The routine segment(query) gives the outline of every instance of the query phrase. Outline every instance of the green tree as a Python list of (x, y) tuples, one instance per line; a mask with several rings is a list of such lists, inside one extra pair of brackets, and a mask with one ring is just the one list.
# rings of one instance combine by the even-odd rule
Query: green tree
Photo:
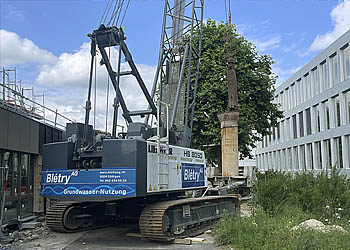
[(233, 37), (229, 41), (225, 40), (228, 30), (227, 26), (222, 23), (218, 24), (212, 20), (208, 20), (203, 26), (201, 63), (200, 64), (200, 76), (198, 84), (196, 105), (193, 125), (192, 146), (204, 150), (209, 161), (217, 163), (221, 149), (221, 134), (220, 123), (217, 117), (218, 114), (227, 111), (228, 99), (226, 74), (227, 70), (226, 55), (226, 51), (230, 49), (234, 52), (234, 65), (236, 72), (238, 87), (238, 96), (240, 108), (240, 114), (238, 122), (239, 130), (239, 150), (243, 157), (249, 157), (251, 149), (255, 147), (255, 143), (263, 138), (262, 136), (270, 134), (269, 128), (277, 125), (277, 119), (282, 117), (282, 113), (278, 109), (278, 105), (273, 103), (274, 94), (276, 78), (273, 74), (271, 68), (273, 61), (269, 55), (259, 55), (254, 45), (238, 33), (232, 24), (231, 30)]

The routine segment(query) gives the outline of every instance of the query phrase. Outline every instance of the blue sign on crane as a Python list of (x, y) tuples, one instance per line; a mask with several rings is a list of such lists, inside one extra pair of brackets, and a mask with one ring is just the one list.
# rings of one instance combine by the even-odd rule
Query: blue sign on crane
[(183, 163), (182, 163), (181, 165), (182, 173), (182, 188), (193, 187), (198, 187), (205, 186), (204, 173), (204, 164)]
[(135, 188), (136, 186), (136, 167), (130, 167), (128, 168), (91, 169), (89, 170), (47, 170), (42, 172), (42, 176), (41, 195), (54, 196), (125, 196), (132, 197), (136, 196)]

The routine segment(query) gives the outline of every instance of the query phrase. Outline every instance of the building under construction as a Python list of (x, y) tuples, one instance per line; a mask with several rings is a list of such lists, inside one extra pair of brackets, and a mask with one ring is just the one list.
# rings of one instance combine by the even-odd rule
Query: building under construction
[[(31, 218), (36, 213), (41, 213), (44, 209), (44, 204), (43, 199), (40, 195), (41, 154), (43, 144), (62, 140), (63, 128), (57, 121), (70, 121), (67, 118), (44, 106), (44, 95), (35, 95), (33, 88), (26, 88), (22, 87), (21, 81), (16, 79), (17, 77), (16, 69), (8, 69), (2, 68), (1, 73), (2, 81), (0, 85), (0, 166), (3, 167), (7, 166), (9, 168), (5, 194), (5, 203), (3, 216), (4, 224), (11, 224), (20, 222)], [(4, 176), (0, 176), (0, 180), (4, 183)]]

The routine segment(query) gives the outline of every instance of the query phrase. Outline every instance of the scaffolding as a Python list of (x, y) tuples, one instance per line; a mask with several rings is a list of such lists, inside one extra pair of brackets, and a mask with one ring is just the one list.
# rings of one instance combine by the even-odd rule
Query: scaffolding
[(72, 122), (74, 121), (65, 116), (59, 113), (57, 109), (53, 110), (45, 106), (45, 97), (44, 93), (40, 95), (35, 95), (34, 87), (28, 88), (22, 87), (22, 83), (21, 79), (17, 80), (17, 68), (9, 69), (5, 69), (4, 66), (0, 72), (0, 74), (2, 77), (2, 81), (0, 84), (0, 107), (13, 111), (27, 117), (35, 120), (42, 123), (53, 126), (60, 129), (65, 129), (65, 122)]

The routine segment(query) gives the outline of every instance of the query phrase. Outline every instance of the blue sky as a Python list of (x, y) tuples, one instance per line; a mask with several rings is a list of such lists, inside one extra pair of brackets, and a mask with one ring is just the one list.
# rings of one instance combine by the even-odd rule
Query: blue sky
[[(18, 77), (22, 79), (23, 84), (34, 86), (38, 93), (44, 92), (48, 99), (44, 101), (69, 116), (80, 116), (86, 93), (87, 82), (88, 48), (86, 34), (97, 28), (106, 4), (108, 0), (29, 0), (23, 1), (11, 0), (0, 0), (0, 49), (0, 65), (9, 68), (16, 66), (18, 70)], [(261, 54), (270, 54), (275, 62), (273, 69), (275, 74), (279, 76), (278, 84), (280, 84), (350, 27), (350, 1), (313, 0), (231, 0), (232, 23), (236, 25), (239, 32), (256, 45)], [(128, 46), (148, 85), (152, 80), (152, 73), (157, 62), (163, 9), (163, 0), (131, 0), (130, 4), (124, 23)], [(225, 21), (224, 0), (205, 0), (204, 18)], [(132, 92), (125, 90), (129, 96), (133, 96)]]

